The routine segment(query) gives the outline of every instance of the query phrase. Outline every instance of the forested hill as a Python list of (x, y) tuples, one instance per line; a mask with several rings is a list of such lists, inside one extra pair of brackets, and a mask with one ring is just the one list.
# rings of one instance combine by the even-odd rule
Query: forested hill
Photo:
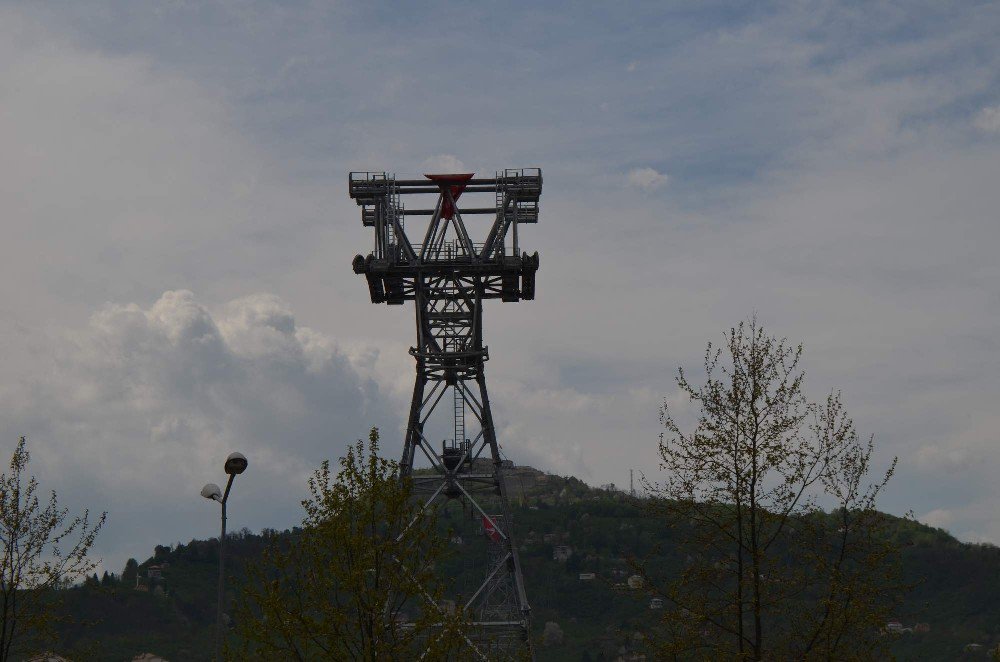
[[(524, 573), (533, 610), (533, 630), (539, 660), (613, 660), (643, 651), (644, 638), (658, 612), (650, 607), (650, 597), (641, 590), (628, 589), (625, 554), (650, 557), (669, 573), (669, 555), (658, 556), (655, 550), (670, 548), (672, 531), (645, 513), (640, 502), (614, 489), (591, 488), (576, 478), (547, 475), (524, 466), (512, 470), (510, 487)], [(156, 548), (153, 556), (120, 574), (91, 579), (85, 585), (61, 591), (63, 609), (78, 622), (63, 628), (59, 652), (73, 659), (130, 660), (138, 654), (151, 652), (171, 660), (210, 660), (218, 555), (217, 540), (196, 540)], [(889, 518), (903, 553), (903, 579), (915, 585), (896, 614), (905, 631), (894, 635), (894, 653), (903, 660), (986, 659), (986, 649), (1000, 642), (1000, 549), (993, 546), (962, 544), (942, 530), (895, 518)], [(244, 529), (226, 544), (234, 575), (228, 584), (232, 598), (241, 581), (241, 563), (258, 556), (276, 532), (255, 535)], [(470, 549), (467, 540), (453, 539), (457, 559)], [(469, 567), (457, 562), (452, 569), (459, 581)], [(565, 561), (552, 558), (557, 545), (570, 555)]]

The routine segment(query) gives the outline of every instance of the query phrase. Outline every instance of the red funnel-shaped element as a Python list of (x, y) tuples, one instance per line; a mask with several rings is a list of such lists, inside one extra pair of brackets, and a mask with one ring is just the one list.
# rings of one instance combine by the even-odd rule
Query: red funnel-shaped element
[(488, 517), (482, 515), (482, 523), (484, 532), (487, 537), (494, 542), (499, 543), (502, 537)]
[[(437, 184), (443, 192), (445, 186), (450, 186), (450, 191), (452, 200), (457, 201), (466, 186), (468, 181), (474, 176), (474, 173), (467, 173), (463, 174), (425, 174), (424, 176)], [(451, 220), (454, 214), (454, 206), (449, 200), (445, 199), (442, 208), (441, 216), (446, 219)]]

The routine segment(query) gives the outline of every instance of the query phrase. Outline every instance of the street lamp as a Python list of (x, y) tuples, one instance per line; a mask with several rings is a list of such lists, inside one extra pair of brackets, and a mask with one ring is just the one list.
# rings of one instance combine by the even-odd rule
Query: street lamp
[(219, 502), (221, 506), (221, 526), (217, 607), (216, 638), (216, 662), (221, 662), (223, 601), (224, 591), (224, 551), (226, 535), (227, 508), (227, 501), (235, 476), (244, 472), (248, 464), (246, 457), (242, 453), (234, 452), (227, 457), (224, 468), (229, 477), (224, 493), (215, 483), (206, 484), (201, 491), (201, 495), (205, 498)]

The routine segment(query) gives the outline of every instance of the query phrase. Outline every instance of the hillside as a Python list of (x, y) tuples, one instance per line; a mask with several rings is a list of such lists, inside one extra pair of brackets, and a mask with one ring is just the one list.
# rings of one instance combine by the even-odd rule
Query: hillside
[[(642, 591), (627, 589), (625, 554), (648, 556), (667, 572), (676, 561), (669, 557), (671, 531), (643, 515), (641, 505), (618, 491), (592, 488), (576, 478), (548, 475), (525, 466), (511, 470), (510, 488), (524, 572), (533, 609), (533, 622), (539, 660), (611, 660), (625, 651), (642, 649), (642, 638), (657, 614)], [(157, 547), (153, 556), (140, 564), (138, 590), (134, 577), (109, 577), (61, 592), (66, 611), (87, 622), (63, 629), (60, 650), (104, 660), (128, 660), (139, 653), (154, 652), (172, 660), (209, 660), (211, 643), (217, 571), (217, 540)], [(890, 518), (903, 549), (903, 577), (916, 585), (898, 612), (899, 621), (916, 630), (898, 635), (893, 651), (903, 660), (986, 658), (984, 653), (964, 653), (966, 644), (997, 645), (1000, 633), (1000, 549), (991, 546), (962, 544), (943, 531), (896, 518)], [(474, 533), (453, 539), (454, 558), (442, 568), (453, 575), (459, 592), (479, 578)], [(240, 580), (242, 562), (257, 556), (276, 532), (255, 535), (245, 530), (234, 535), (227, 547), (235, 577), (228, 583), (232, 595)], [(443, 524), (456, 531), (476, 519), (456, 505), (444, 511)], [(545, 647), (540, 640), (546, 623), (555, 622), (564, 633), (563, 644)], [(569, 557), (562, 561), (552, 559), (555, 546), (568, 547)], [(581, 578), (581, 573), (594, 573), (594, 579)]]

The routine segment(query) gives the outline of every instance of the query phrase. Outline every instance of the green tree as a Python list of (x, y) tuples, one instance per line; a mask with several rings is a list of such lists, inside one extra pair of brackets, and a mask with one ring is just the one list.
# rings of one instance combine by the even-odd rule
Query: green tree
[(872, 483), (869, 479), (874, 439), (860, 439), (836, 392), (819, 404), (809, 403), (803, 393), (802, 348), (771, 336), (753, 319), (730, 330), (721, 349), (708, 345), (704, 359), (705, 383), (695, 386), (681, 368), (676, 383), (699, 412), (689, 431), (683, 429), (666, 402), (660, 413), (665, 429), (658, 444), (665, 482), (649, 484), (654, 511), (678, 528), (684, 570), (672, 577), (657, 576), (641, 564), (654, 593), (666, 599), (660, 655), (668, 658), (789, 659), (881, 659), (885, 638), (878, 635), (902, 586), (898, 579), (898, 555), (885, 519), (876, 511), (876, 500), (893, 473), (896, 462)]
[(21, 437), (12, 456), (8, 471), (0, 476), (0, 661), (19, 658), (50, 643), (58, 616), (56, 590), (86, 577), (98, 564), (87, 555), (105, 521), (106, 513), (102, 513), (97, 522), (91, 523), (88, 510), (75, 517), (70, 517), (68, 509), (59, 507), (56, 492), (52, 490), (46, 502), (39, 499), (37, 480), (28, 474), (29, 455), (25, 437)]
[[(335, 477), (326, 461), (309, 481), (310, 497), (303, 502), (305, 513), (302, 531), (284, 544), (276, 541), (265, 552), (263, 562), (248, 567), (249, 580), (236, 611), (241, 658), (361, 660), (415, 659), (423, 649), (429, 651), (428, 659), (470, 655), (475, 650), (466, 634), (461, 613), (443, 600), (445, 587), (434, 568), (445, 556), (445, 539), (436, 533), (436, 519), (413, 499), (410, 480), (399, 481), (396, 463), (378, 456), (378, 429), (372, 428), (367, 446), (360, 441), (348, 450)], [(413, 623), (412, 628), (399, 626), (405, 619)]]
[(130, 558), (127, 562), (121, 576), (121, 583), (127, 588), (133, 588), (136, 586), (138, 575), (138, 567), (139, 565), (136, 559)]

